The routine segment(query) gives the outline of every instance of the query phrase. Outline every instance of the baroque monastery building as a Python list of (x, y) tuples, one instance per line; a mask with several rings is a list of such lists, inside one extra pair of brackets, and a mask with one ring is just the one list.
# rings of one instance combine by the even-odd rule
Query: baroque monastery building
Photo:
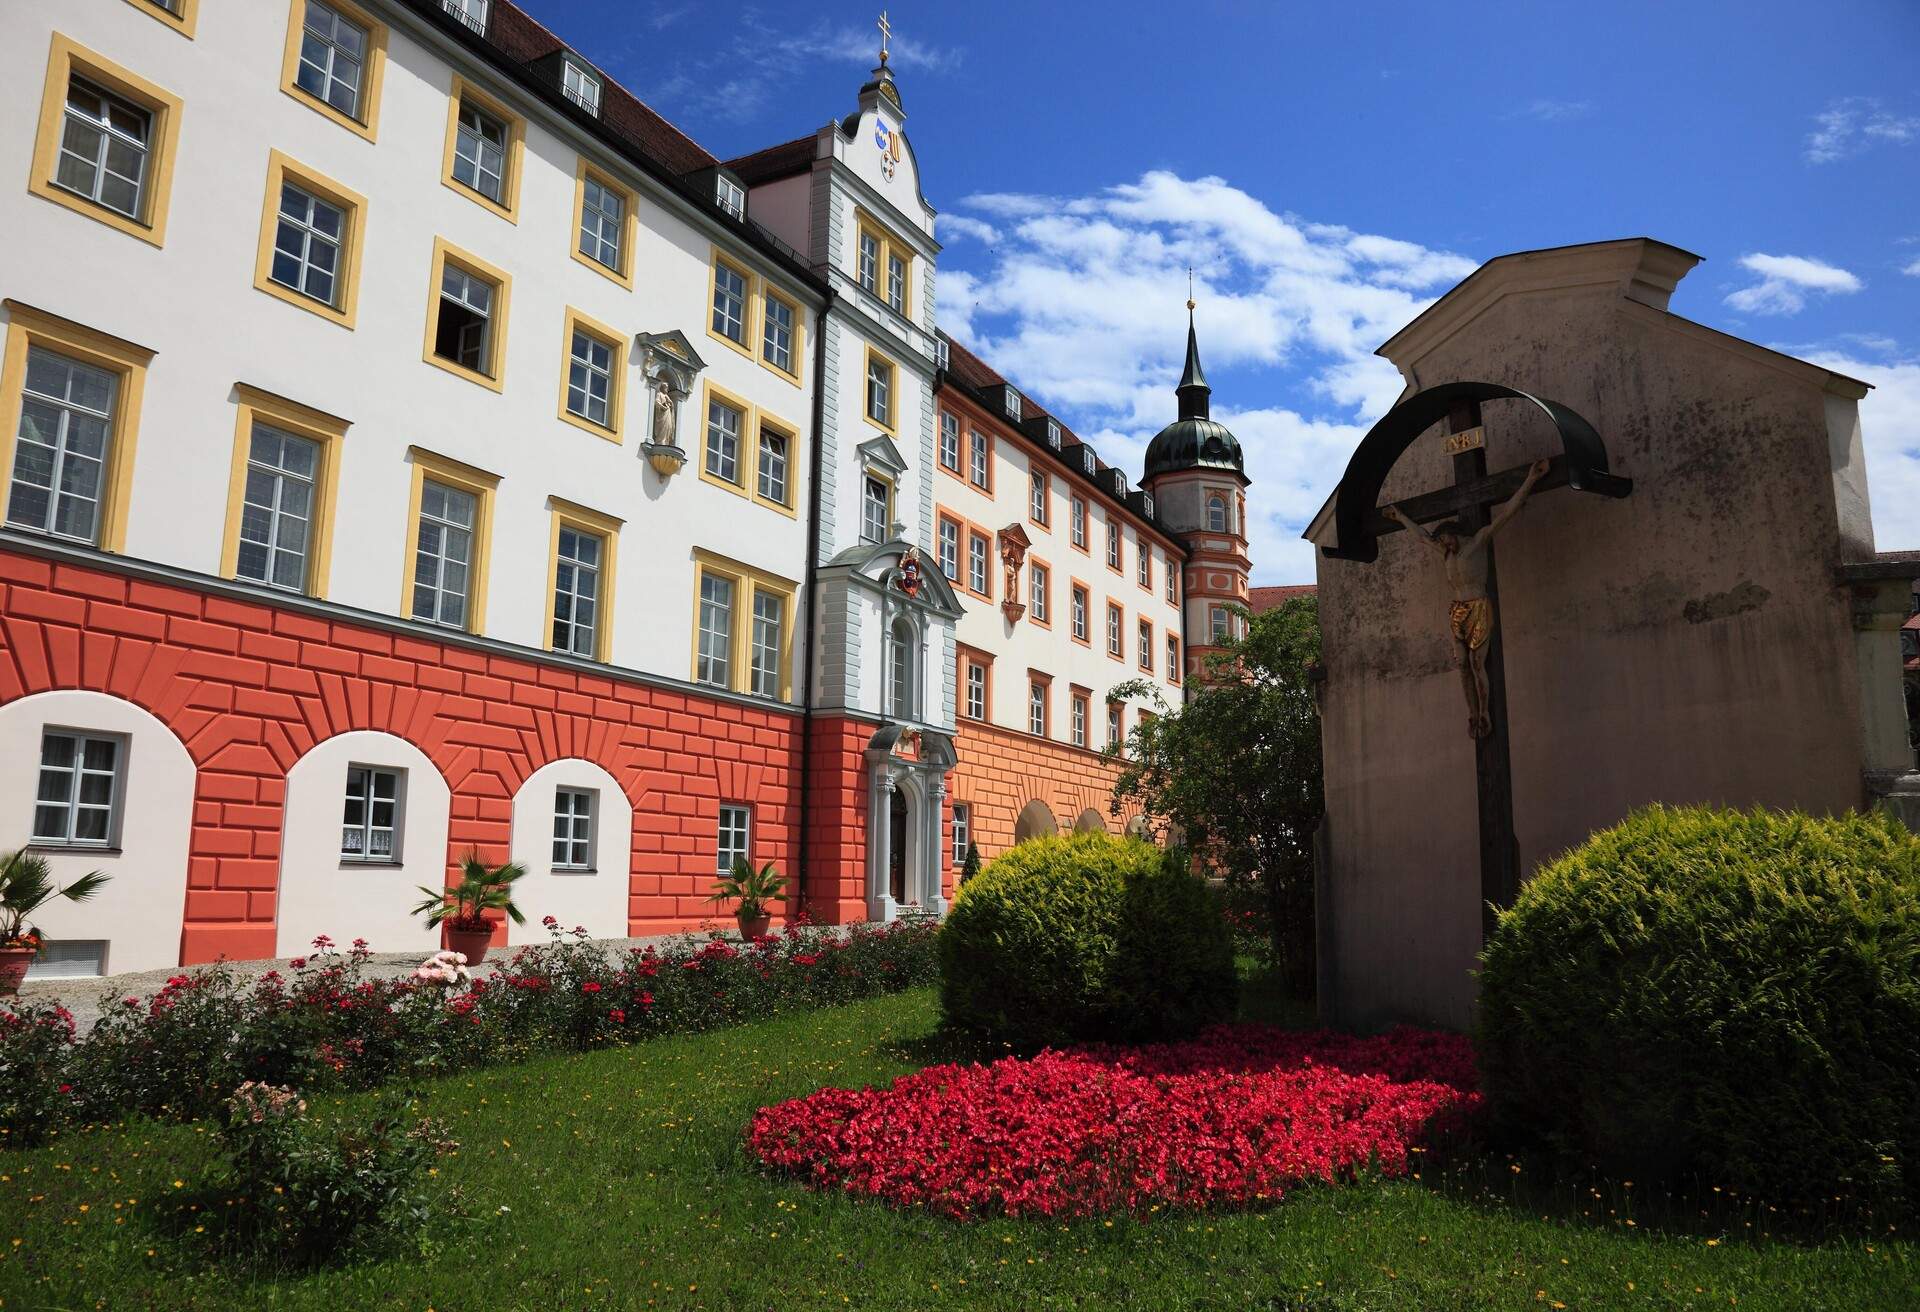
[(510, 943), (544, 938), (543, 915), (606, 937), (690, 928), (716, 915), (706, 894), (738, 856), (788, 872), (795, 910), (832, 924), (943, 909), (970, 842), (987, 858), (1035, 833), (1126, 824), (1108, 813), (1112, 758), (1149, 702), (1108, 699), (1116, 684), (1147, 677), (1176, 705), (1188, 673), (1249, 599), (1239, 444), (1211, 419), (1192, 331), (1176, 421), (1153, 442), (1139, 487), (936, 324), (936, 230), (885, 53), (851, 111), (807, 136), (733, 160), (716, 159), (504, 0), (17, 0), (0, 12), (0, 175), (27, 182), (1, 194), (0, 356), (0, 849), (32, 844), (63, 882), (94, 868), (113, 877), (92, 903), (48, 907), (39, 974), (95, 974), (302, 952), (315, 935), (425, 953), (440, 941), (409, 909), (469, 852), (527, 865)]

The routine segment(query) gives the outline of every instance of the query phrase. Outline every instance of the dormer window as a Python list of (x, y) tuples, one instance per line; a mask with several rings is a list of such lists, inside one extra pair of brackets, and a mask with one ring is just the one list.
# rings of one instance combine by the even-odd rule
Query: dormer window
[(599, 113), (601, 93), (601, 81), (597, 75), (580, 64), (567, 60), (564, 64), (562, 91), (564, 95), (587, 112), (597, 117)]
[(1116, 468), (1109, 471), (1113, 495), (1124, 498), (1126, 491), (1126, 476), (1122, 470)]
[(1008, 417), (1016, 421), (1020, 420), (1022, 413), (1022, 402), (1020, 394), (1013, 386), (1007, 385), (1004, 389), (1003, 403), (1005, 412)]
[(746, 202), (744, 190), (738, 183), (724, 175), (718, 175), (716, 181), (716, 203), (728, 214), (737, 219), (744, 219)]
[(1087, 475), (1092, 476), (1097, 472), (1097, 456), (1091, 447), (1082, 446), (1081, 455), (1083, 470)]
[(1143, 494), (1142, 501), (1143, 514), (1146, 518), (1150, 519), (1154, 517), (1154, 505), (1153, 500), (1150, 494)]
[(477, 33), (484, 35), (486, 31), (490, 0), (442, 0), (445, 11), (458, 19), (467, 27)]
[(935, 356), (937, 368), (946, 371), (949, 367), (949, 342), (943, 337), (936, 337), (935, 342)]
[(1046, 421), (1046, 439), (1049, 446), (1056, 451), (1060, 449), (1062, 444), (1062, 432), (1060, 426), (1056, 420), (1050, 417)]

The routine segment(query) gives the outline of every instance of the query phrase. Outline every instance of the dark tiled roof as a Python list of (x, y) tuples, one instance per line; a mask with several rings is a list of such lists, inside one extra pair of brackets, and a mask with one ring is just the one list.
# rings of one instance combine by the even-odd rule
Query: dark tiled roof
[(1253, 587), (1249, 591), (1249, 610), (1258, 614), (1274, 609), (1292, 598), (1316, 595), (1318, 585), (1312, 584)]
[(815, 156), (815, 136), (810, 135), (770, 147), (725, 162), (725, 166), (737, 174), (748, 187), (809, 171)]

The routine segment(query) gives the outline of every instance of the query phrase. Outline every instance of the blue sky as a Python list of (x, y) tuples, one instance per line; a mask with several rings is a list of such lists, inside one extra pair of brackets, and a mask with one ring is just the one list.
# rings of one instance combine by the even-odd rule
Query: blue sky
[[(895, 67), (927, 196), (941, 212), (940, 320), (1134, 473), (1145, 441), (1171, 415), (1189, 263), (1200, 269), (1201, 332), (1216, 408), (1247, 446), (1256, 582), (1310, 580), (1313, 558), (1297, 534), (1337, 479), (1348, 450), (1398, 390), (1395, 374), (1371, 349), (1481, 261), (1509, 251), (1632, 235), (1653, 235), (1707, 257), (1675, 293), (1674, 312), (1864, 378), (1879, 388), (1863, 405), (1879, 547), (1920, 547), (1920, 81), (1920, 5), (1910, 0), (1681, 0), (1554, 3), (1237, 2), (1054, 4), (893, 3)], [(717, 155), (729, 156), (802, 135), (848, 110), (876, 50), (875, 8), (837, 3), (774, 7), (680, 0), (519, 0), (537, 16)]]

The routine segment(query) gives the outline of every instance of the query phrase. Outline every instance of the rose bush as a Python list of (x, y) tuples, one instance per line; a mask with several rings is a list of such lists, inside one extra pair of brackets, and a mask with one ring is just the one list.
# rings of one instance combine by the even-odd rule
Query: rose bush
[(1416, 1149), (1471, 1126), (1480, 1106), (1470, 1042), (1462, 1036), (1403, 1029), (1369, 1038), (1245, 1025), (1216, 1027), (1191, 1040), (1132, 1048), (1096, 1045), (977, 1065), (933, 1066), (880, 1089), (826, 1089), (758, 1111), (746, 1131), (748, 1150), (761, 1161), (808, 1184), (956, 1217), (1063, 1217), (1118, 1210), (1260, 1206), (1278, 1201), (1303, 1182), (1345, 1180), (1367, 1170), (1404, 1175)]
[(66, 1012), (40, 1003), (0, 1008), (0, 1145), (34, 1142), (65, 1124), (106, 1120), (131, 1112), (180, 1119), (214, 1115), (243, 1081), (310, 1089), (356, 1089), (560, 1050), (584, 1050), (760, 1019), (780, 1012), (842, 1003), (933, 982), (935, 925), (900, 922), (837, 933), (795, 927), (745, 943), (687, 937), (658, 948), (619, 949), (550, 923), (551, 944), (520, 949), (483, 977), (462, 978), (464, 966), (438, 955), (408, 977), (372, 978), (364, 941), (341, 953), (323, 938), (311, 956), (250, 981), (219, 965), (176, 974), (153, 998), (104, 998), (102, 1019), (87, 1035), (77, 1035)]

